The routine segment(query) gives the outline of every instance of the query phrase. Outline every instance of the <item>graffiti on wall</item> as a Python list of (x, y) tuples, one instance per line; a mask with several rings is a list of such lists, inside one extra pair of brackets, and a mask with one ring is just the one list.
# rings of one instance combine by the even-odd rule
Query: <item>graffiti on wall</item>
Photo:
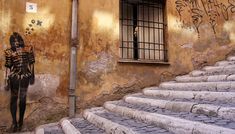
[(27, 29), (26, 27), (25, 35), (29, 35), (33, 33), (35, 31), (35, 27), (38, 26), (40, 26), (41, 27), (43, 22), (40, 20), (38, 20), (32, 19), (30, 23), (29, 22)]
[(194, 27), (198, 34), (199, 35), (200, 35), (200, 31), (199, 29), (202, 23), (208, 23), (216, 36), (216, 27), (218, 23), (218, 20), (222, 19), (226, 21), (229, 20), (229, 13), (235, 13), (235, 0), (228, 0), (228, 2), (226, 3), (219, 2), (218, 0), (177, 0), (175, 1), (176, 9), (180, 17), (180, 21), (184, 23), (185, 20), (181, 19), (184, 14), (187, 10), (191, 17), (191, 22), (193, 23)]

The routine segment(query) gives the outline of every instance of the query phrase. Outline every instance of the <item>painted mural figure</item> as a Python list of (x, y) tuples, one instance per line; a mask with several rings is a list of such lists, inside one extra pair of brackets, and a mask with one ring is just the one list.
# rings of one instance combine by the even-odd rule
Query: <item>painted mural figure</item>
[[(15, 32), (10, 36), (9, 42), (10, 41), (11, 48), (5, 50), (5, 56), (6, 60), (5, 64), (6, 70), (6, 75), (7, 79), (6, 83), (5, 90), (10, 90), (11, 92), (10, 105), (10, 109), (12, 117), (12, 122), (11, 131), (14, 132), (19, 131), (22, 129), (24, 116), (26, 108), (26, 101), (27, 91), (29, 84), (34, 84), (34, 65), (35, 61), (34, 54), (32, 46), (25, 46), (24, 41), (20, 34), (19, 34)], [(17, 112), (17, 101), (19, 97), (19, 119), (18, 122), (16, 117)]]

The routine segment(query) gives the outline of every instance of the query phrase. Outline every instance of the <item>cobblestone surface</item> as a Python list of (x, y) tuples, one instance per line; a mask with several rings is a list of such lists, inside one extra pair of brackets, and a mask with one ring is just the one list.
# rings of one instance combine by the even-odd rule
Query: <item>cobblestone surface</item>
[(216, 125), (228, 128), (235, 129), (235, 122), (231, 120), (225, 119), (218, 117), (213, 117), (205, 115), (191, 113), (189, 112), (175, 112), (168, 110), (155, 107), (147, 105), (135, 105), (127, 103), (123, 101), (116, 101), (118, 102), (113, 102), (113, 104), (130, 108), (142, 111), (153, 113), (157, 113), (159, 114), (171, 116), (188, 120), (193, 121), (197, 121), (202, 122), (206, 124)]
[(148, 96), (143, 94), (139, 94), (137, 95), (133, 95), (133, 97), (146, 98), (151, 99), (166, 100), (173, 101), (188, 102), (194, 102), (200, 104), (208, 104), (220, 106), (227, 107), (235, 107), (235, 103), (227, 101), (227, 102), (223, 100), (223, 101), (216, 100), (214, 101), (205, 100), (197, 99), (193, 99), (177, 98), (178, 99), (174, 98), (175, 99), (171, 98), (160, 97), (154, 96)]
[(58, 125), (44, 128), (44, 134), (64, 134), (64, 133), (60, 125), (58, 123)]
[(105, 134), (105, 131), (97, 127), (86, 120), (85, 120), (81, 118), (75, 118), (77, 119), (72, 119), (71, 122), (71, 124), (75, 126), (75, 128), (77, 128), (81, 133), (82, 134)]
[(125, 117), (109, 112), (105, 110), (101, 111), (103, 112), (98, 112), (96, 113), (97, 115), (107, 119), (124, 126), (131, 129), (135, 132), (139, 134), (173, 134), (167, 130), (160, 128), (156, 126), (140, 122), (141, 121), (134, 120), (127, 117)]

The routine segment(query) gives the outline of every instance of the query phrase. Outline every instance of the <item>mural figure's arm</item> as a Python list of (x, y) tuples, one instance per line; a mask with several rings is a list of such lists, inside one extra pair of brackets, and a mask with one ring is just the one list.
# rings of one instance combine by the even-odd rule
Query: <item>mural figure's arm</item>
[(35, 59), (33, 47), (31, 47), (29, 53), (29, 68), (32, 75), (31, 75), (30, 79), (30, 83), (31, 85), (34, 84), (35, 80), (34, 67)]
[(7, 49), (6, 51), (5, 49), (5, 64), (6, 70), (5, 74), (6, 72), (5, 77), (5, 81), (4, 85), (5, 83), (4, 87), (6, 91), (9, 91), (10, 89), (10, 84), (9, 75), (8, 71), (9, 73), (12, 66), (12, 55), (11, 57), (12, 53), (11, 49)]

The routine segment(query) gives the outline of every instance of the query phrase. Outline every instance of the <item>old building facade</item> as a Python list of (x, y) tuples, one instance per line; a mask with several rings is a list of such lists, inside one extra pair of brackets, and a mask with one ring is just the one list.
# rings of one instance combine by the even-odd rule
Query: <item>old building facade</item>
[[(77, 60), (78, 70), (77, 75), (78, 79), (76, 93), (77, 97), (77, 107), (79, 110), (96, 105), (101, 105), (104, 101), (121, 98), (125, 94), (132, 92), (136, 92), (145, 87), (156, 85), (163, 81), (169, 80), (175, 76), (180, 74), (184, 74), (194, 69), (198, 69), (205, 65), (209, 65), (224, 58), (228, 54), (232, 53), (235, 46), (235, 2), (232, 0), (194, 0), (190, 1), (184, 0), (79, 0), (78, 20), (79, 28), (79, 42)], [(27, 0), (1, 0), (0, 5), (0, 53), (1, 57), (0, 62), (1, 69), (0, 70), (0, 113), (7, 115), (0, 119), (10, 123), (9, 102), (9, 92), (4, 91), (5, 63), (4, 50), (10, 47), (9, 42), (9, 38), (13, 31), (21, 34), (25, 41), (26, 45), (33, 45), (36, 59), (35, 68), (36, 80), (34, 85), (29, 88), (28, 93), (28, 106), (26, 117), (29, 121), (41, 120), (48, 121), (52, 114), (61, 114), (67, 115), (61, 109), (65, 110), (67, 106), (69, 75), (70, 35), (71, 27), (71, 6), (72, 2), (67, 0)], [(46, 118), (40, 118), (35, 116), (50, 103), (47, 109), (51, 109)], [(27, 2), (36, 4), (37, 10), (34, 12), (26, 12)], [(3, 122), (0, 122), (0, 126), (4, 126)]]

